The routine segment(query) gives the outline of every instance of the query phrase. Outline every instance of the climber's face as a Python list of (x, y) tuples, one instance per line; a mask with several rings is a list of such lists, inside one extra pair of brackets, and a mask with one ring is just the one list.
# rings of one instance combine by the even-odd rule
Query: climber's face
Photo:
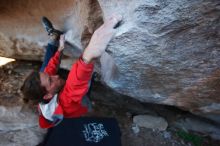
[(48, 74), (41, 72), (40, 73), (41, 86), (45, 87), (48, 93), (52, 94), (56, 94), (57, 93), (62, 89), (65, 84), (65, 80), (61, 79), (58, 75), (49, 76)]

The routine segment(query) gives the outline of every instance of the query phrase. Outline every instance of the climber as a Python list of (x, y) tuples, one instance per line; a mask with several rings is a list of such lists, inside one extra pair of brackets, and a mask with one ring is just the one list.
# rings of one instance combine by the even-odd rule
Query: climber
[(32, 100), (36, 100), (40, 103), (38, 105), (39, 117), (39, 124), (41, 128), (49, 128), (55, 126), (61, 122), (63, 118), (79, 117), (83, 115), (88, 112), (88, 102), (84, 100), (84, 96), (87, 92), (89, 87), (89, 82), (91, 78), (93, 71), (94, 65), (94, 61), (102, 55), (105, 51), (107, 45), (113, 36), (116, 31), (117, 24), (121, 21), (122, 17), (119, 15), (114, 15), (109, 19), (94, 32), (88, 45), (85, 49), (80, 58), (73, 64), (68, 76), (67, 80), (63, 80), (57, 73), (65, 42), (65, 38), (61, 31), (55, 29), (50, 21), (45, 17), (42, 18), (42, 22), (45, 29), (50, 37), (45, 56), (40, 72), (32, 71), (29, 75), (25, 80), (21, 88), (21, 90), (25, 98)]

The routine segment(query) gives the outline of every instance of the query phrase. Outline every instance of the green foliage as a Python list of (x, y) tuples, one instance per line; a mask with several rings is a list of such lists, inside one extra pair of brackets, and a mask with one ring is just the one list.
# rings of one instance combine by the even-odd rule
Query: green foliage
[(194, 134), (189, 133), (182, 130), (181, 130), (177, 132), (177, 135), (184, 140), (190, 142), (195, 146), (201, 146), (203, 141), (203, 138)]

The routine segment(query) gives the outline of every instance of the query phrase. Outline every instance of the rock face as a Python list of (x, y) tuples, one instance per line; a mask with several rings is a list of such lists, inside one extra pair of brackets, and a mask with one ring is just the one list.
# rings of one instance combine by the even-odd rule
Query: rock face
[(0, 107), (1, 114), (0, 117), (1, 117), (0, 126), (1, 134), (0, 132), (1, 141), (0, 146), (9, 146), (13, 145), (20, 146), (35, 146), (42, 141), (43, 137), (41, 136), (46, 133), (46, 130), (40, 129), (37, 123), (38, 119), (37, 115), (32, 112), (25, 110), (20, 106), (12, 107), (12, 108), (1, 106)]
[[(34, 2), (31, 0), (23, 0), (17, 1), (9, 0), (11, 1), (3, 0), (0, 3), (1, 10), (0, 17), (2, 20), (0, 23), (1, 28), (0, 29), (0, 55), (2, 56), (11, 57), (19, 59), (37, 60), (41, 60), (43, 56), (44, 51), (42, 46), (45, 45), (47, 38), (46, 34), (41, 24), (41, 16), (47, 16), (56, 24), (56, 28), (60, 29), (64, 28), (64, 24), (66, 25), (70, 24), (67, 21), (72, 19), (68, 19), (72, 14), (74, 0), (57, 0), (55, 1), (51, 0), (47, 1), (41, 0)], [(68, 28), (68, 26), (65, 27)]]
[(163, 118), (162, 117), (158, 117), (149, 115), (138, 115), (134, 117), (133, 120), (134, 123), (141, 127), (143, 127), (157, 130), (162, 131), (166, 130), (168, 125), (167, 121)]
[(48, 17), (55, 23), (57, 28), (67, 31), (67, 40), (79, 50), (85, 47), (95, 29), (114, 13), (119, 13), (123, 15), (123, 21), (115, 37), (108, 46), (108, 52), (102, 56), (100, 64), (97, 64), (97, 69), (102, 75), (102, 80), (110, 87), (118, 92), (132, 97), (144, 102), (150, 102), (177, 106), (183, 109), (220, 121), (216, 116), (220, 114), (220, 105), (219, 101), (220, 93), (220, 14), (220, 1), (218, 0), (158, 0), (132, 0), (128, 1), (122, 0), (88, 0), (58, 0), (54, 1), (50, 0), (46, 1), (41, 0), (33, 2), (29, 0), (11, 1), (4, 0), (0, 2), (1, 9), (0, 18), (5, 21), (0, 21), (0, 54), (4, 56), (26, 59), (36, 60), (42, 58), (43, 49), (40, 49), (46, 41), (46, 35), (40, 23), (40, 18), (43, 14)]

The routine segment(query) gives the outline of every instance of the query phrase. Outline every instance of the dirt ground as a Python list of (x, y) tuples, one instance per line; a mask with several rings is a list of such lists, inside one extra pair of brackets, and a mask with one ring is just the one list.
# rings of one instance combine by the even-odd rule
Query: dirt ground
[[(220, 141), (214, 140), (206, 136), (204, 137), (201, 133), (199, 136), (203, 139), (202, 143), (198, 144), (194, 144), (185, 140), (185, 139), (178, 136), (178, 129), (174, 128), (175, 127), (170, 127), (165, 131), (160, 132), (160, 131), (150, 129), (142, 128), (138, 129), (141, 131), (135, 133), (133, 129), (135, 128), (132, 122), (132, 115), (124, 109), (120, 107), (116, 108), (110, 104), (106, 103), (102, 103), (101, 101), (93, 101), (94, 112), (88, 116), (114, 117), (115, 117), (119, 123), (122, 135), (121, 139), (123, 146), (194, 146), (192, 145), (199, 146), (220, 146)], [(0, 67), (0, 105), (5, 106), (10, 106), (10, 107), (23, 104), (22, 96), (19, 89), (21, 86), (25, 76), (33, 69), (38, 69), (40, 64), (39, 62), (33, 62), (17, 61)]]

